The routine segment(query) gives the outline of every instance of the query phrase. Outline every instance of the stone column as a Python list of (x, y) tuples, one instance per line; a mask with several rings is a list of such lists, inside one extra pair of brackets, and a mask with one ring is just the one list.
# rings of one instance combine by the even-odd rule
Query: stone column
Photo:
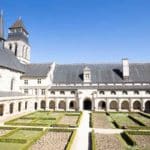
[(66, 111), (69, 111), (69, 103), (70, 103), (69, 99), (66, 99)]

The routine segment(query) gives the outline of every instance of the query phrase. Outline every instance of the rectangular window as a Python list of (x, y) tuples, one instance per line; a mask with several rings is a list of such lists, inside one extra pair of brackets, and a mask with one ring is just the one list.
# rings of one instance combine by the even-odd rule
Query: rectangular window
[(37, 79), (37, 83), (40, 84), (41, 84), (41, 79)]
[(45, 95), (45, 89), (41, 89), (41, 95)]
[(24, 84), (28, 85), (28, 80), (24, 80)]
[(28, 89), (24, 89), (24, 94), (28, 94)]

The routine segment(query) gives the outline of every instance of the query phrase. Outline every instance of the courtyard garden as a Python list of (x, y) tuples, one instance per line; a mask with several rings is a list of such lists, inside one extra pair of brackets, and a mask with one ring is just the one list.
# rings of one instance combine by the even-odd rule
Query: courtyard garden
[(42, 126), (51, 127), (49, 126), (56, 127), (77, 127), (79, 124), (80, 118), (82, 114), (81, 112), (60, 112), (44, 111), (39, 111), (32, 113), (15, 119), (5, 122), (6, 125), (10, 125), (25, 126)]

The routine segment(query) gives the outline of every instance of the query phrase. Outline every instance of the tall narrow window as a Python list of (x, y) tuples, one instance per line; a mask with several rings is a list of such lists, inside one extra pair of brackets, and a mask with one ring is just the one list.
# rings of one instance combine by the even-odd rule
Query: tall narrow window
[(12, 44), (10, 42), (9, 47), (9, 49), (12, 50)]
[(13, 91), (14, 87), (14, 78), (12, 78), (11, 81), (10, 90)]
[(16, 42), (15, 45), (15, 54), (14, 52), (15, 56), (17, 56), (17, 54), (18, 46)]

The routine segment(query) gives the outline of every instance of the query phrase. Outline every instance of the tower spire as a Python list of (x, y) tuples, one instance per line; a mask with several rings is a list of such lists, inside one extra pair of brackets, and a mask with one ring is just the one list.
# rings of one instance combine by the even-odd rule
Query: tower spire
[(4, 26), (3, 15), (3, 11), (1, 9), (0, 14), (0, 47), (3, 48), (4, 48)]

